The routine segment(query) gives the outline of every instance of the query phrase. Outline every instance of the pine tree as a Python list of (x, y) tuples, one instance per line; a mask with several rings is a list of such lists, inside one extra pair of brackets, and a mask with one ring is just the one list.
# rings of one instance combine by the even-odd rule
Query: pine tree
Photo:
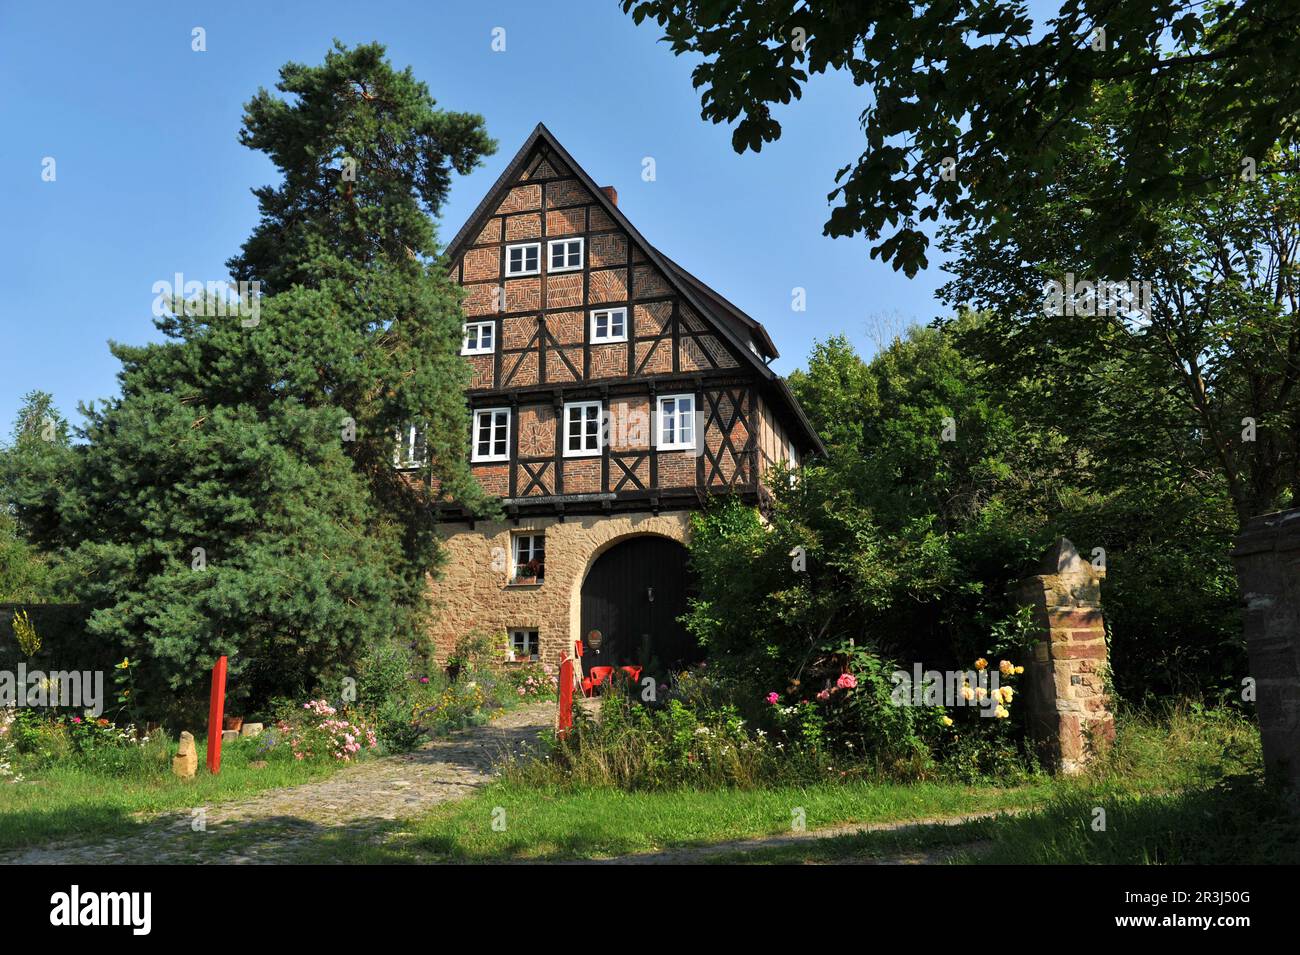
[[(438, 550), (431, 514), (430, 484), (472, 507), (487, 506), (467, 466), (468, 419), (458, 291), (437, 260), (433, 223), (454, 172), (466, 173), (495, 148), (478, 116), (440, 111), (425, 85), (391, 67), (378, 44), (349, 49), (337, 43), (321, 66), (286, 65), (275, 94), (262, 89), (246, 106), (241, 142), (269, 155), (284, 175), (281, 185), (256, 189), (262, 220), (229, 266), (236, 281), (261, 283), (235, 315), (209, 301), (172, 301), (170, 313), (156, 321), (166, 341), (140, 347), (115, 344), (122, 394), (100, 410), (87, 409), (89, 443), (76, 485), (63, 502), (63, 516), (76, 533), (82, 595), (95, 606), (88, 629), (141, 661), (146, 693), (196, 699), (215, 656), (231, 655), (233, 685), (256, 702), (324, 686), (344, 675), (363, 646), (396, 635), (415, 638)], [(424, 428), (433, 462), (419, 480), (408, 480), (392, 468), (394, 435), (409, 421)]]

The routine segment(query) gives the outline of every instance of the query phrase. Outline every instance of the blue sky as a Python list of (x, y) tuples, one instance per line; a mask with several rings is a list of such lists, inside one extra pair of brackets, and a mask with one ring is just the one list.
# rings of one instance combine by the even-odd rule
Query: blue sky
[[(869, 258), (867, 240), (822, 237), (834, 172), (863, 148), (857, 121), (865, 96), (840, 75), (816, 78), (802, 101), (777, 113), (785, 134), (758, 154), (737, 155), (730, 147), (731, 128), (704, 123), (690, 78), (691, 61), (673, 57), (652, 23), (637, 27), (614, 0), (542, 2), (183, 2), (0, 4), (0, 224), (0, 434), (6, 435), (25, 391), (46, 389), (75, 423), (77, 403), (116, 394), (118, 364), (106, 349), (109, 340), (137, 343), (158, 338), (151, 322), (152, 284), (180, 272), (190, 279), (216, 279), (257, 220), (251, 187), (275, 180), (269, 160), (237, 144), (242, 105), (259, 86), (272, 87), (285, 61), (320, 62), (335, 36), (347, 43), (382, 41), (396, 66), (410, 65), (445, 108), (482, 113), (500, 149), (482, 168), (456, 181), (438, 231), (448, 241), (536, 123), (542, 120), (595, 179), (619, 190), (620, 206), (650, 241), (766, 325), (782, 354), (775, 367), (784, 374), (803, 364), (814, 340), (845, 332), (865, 354), (873, 351), (873, 317), (926, 322), (941, 311), (932, 294), (945, 277), (936, 265), (912, 280)], [(791, 311), (791, 289), (807, 289), (807, 312)], [(191, 29), (206, 29), (207, 52), (191, 51)], [(642, 158), (655, 158), (657, 181), (641, 181)], [(506, 52), (491, 51), (492, 29), (506, 29)], [(41, 181), (43, 158), (56, 159), (56, 181)]]

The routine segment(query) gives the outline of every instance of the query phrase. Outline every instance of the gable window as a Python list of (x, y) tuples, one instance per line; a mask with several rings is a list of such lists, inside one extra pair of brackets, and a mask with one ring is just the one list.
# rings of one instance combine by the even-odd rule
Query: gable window
[(544, 578), (545, 550), (545, 533), (525, 533), (515, 535), (513, 541), (513, 565), (512, 582), (542, 582)]
[(418, 468), (425, 463), (426, 453), (426, 441), (423, 429), (414, 424), (410, 424), (398, 429), (396, 433), (396, 446), (394, 452), (394, 465), (400, 469)]
[(564, 407), (565, 430), (564, 456), (569, 457), (593, 456), (601, 454), (601, 417), (602, 407), (600, 401), (566, 403)]
[(627, 341), (627, 308), (612, 308), (591, 310), (591, 336), (591, 343), (618, 342)]
[(583, 254), (584, 240), (580, 238), (551, 240), (548, 244), (549, 256), (548, 272), (560, 272), (581, 269), (583, 262)]
[(463, 348), (460, 354), (465, 355), (485, 354), (492, 353), (494, 349), (494, 322), (471, 322), (464, 326)]
[(505, 461), (509, 459), (510, 413), (509, 408), (491, 408), (474, 410), (473, 441), (471, 461), (478, 462)]
[(694, 394), (663, 396), (658, 399), (658, 425), (657, 446), (659, 450), (679, 450), (695, 448), (695, 409)]
[(536, 275), (540, 270), (540, 243), (527, 243), (529, 244), (508, 245), (506, 251), (506, 276), (513, 276)]
[(509, 658), (514, 661), (537, 661), (540, 656), (539, 632), (535, 629), (528, 629), (519, 628), (510, 630)]

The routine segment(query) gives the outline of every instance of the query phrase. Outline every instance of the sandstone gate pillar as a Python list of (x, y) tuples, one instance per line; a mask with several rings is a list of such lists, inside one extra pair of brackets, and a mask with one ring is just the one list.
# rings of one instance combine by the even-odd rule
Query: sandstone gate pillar
[(1019, 582), (1018, 601), (1030, 607), (1040, 635), (1026, 664), (1025, 691), (1030, 730), (1045, 765), (1066, 774), (1080, 772), (1095, 749), (1114, 738), (1114, 724), (1107, 695), (1108, 658), (1100, 601), (1100, 584), (1105, 572), (1082, 559), (1071, 542), (1062, 537), (1046, 551), (1037, 574)]
[(1300, 793), (1300, 508), (1255, 517), (1245, 524), (1232, 554), (1245, 609), (1244, 621), (1250, 674), (1253, 680), (1266, 774), (1273, 779)]

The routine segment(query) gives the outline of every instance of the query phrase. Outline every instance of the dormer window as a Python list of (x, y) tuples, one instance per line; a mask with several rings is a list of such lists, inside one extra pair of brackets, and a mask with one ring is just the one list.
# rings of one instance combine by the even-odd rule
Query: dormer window
[(548, 245), (549, 255), (548, 272), (552, 273), (577, 270), (582, 268), (584, 242), (582, 238), (551, 240)]
[(540, 242), (506, 246), (506, 277), (537, 275), (540, 271)]
[(627, 308), (612, 308), (591, 310), (591, 343), (623, 342), (627, 340)]
[(461, 355), (491, 354), (494, 350), (494, 322), (472, 322), (465, 325)]

